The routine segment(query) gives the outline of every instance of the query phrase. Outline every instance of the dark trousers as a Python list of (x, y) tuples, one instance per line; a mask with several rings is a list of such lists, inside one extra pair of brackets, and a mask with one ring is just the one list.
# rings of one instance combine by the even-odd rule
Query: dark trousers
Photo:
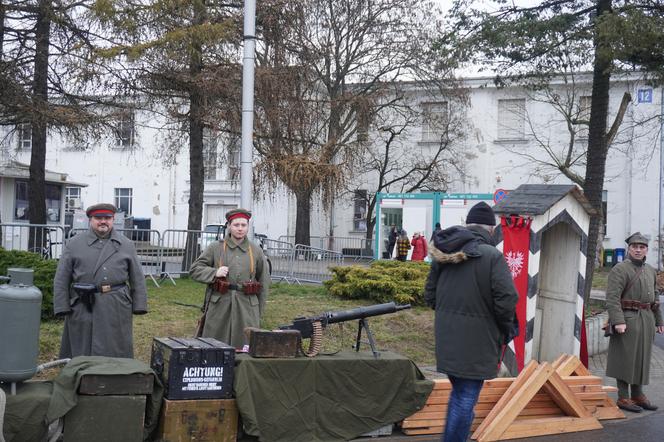
[(387, 249), (388, 257), (391, 258), (394, 249), (395, 243), (388, 243)]
[(476, 380), (459, 378), (452, 376), (448, 376), (452, 386), (452, 392), (449, 398), (445, 429), (441, 439), (442, 442), (464, 442), (468, 439), (474, 415), (474, 407), (478, 400), (481, 389), (483, 384), (483, 380)]

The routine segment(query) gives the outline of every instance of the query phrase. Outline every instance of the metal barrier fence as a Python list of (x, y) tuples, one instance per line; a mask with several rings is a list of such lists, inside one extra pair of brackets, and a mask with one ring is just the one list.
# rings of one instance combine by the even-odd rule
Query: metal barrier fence
[(22, 250), (40, 254), (45, 259), (58, 259), (62, 253), (65, 240), (65, 232), (63, 227), (43, 224), (33, 224), (12, 223), (8, 224), (0, 224), (0, 246), (7, 250)]
[(330, 270), (330, 266), (336, 266), (343, 265), (343, 255), (337, 252), (298, 244), (293, 249), (291, 256), (291, 261), (290, 272), (287, 276), (280, 278), (288, 282), (293, 282), (300, 283), (304, 282), (313, 283), (320, 283), (333, 277)]
[(170, 275), (188, 275), (190, 267), (200, 254), (209, 244), (217, 239), (213, 236), (206, 233), (200, 230), (182, 230), (170, 229), (164, 231), (162, 238), (162, 265), (166, 273)]
[[(168, 229), (161, 233), (157, 230), (143, 229), (115, 229), (133, 242), (144, 272), (159, 288), (159, 283), (168, 278), (175, 285), (172, 275), (188, 275), (192, 263), (209, 244), (217, 240), (216, 236), (200, 230), (182, 230)], [(262, 238), (257, 240), (270, 262), (272, 279), (298, 283), (320, 283), (332, 277), (329, 267), (344, 265), (345, 253), (320, 247), (297, 245), (284, 241)], [(60, 226), (21, 224), (0, 224), (1, 244), (7, 250), (27, 250), (39, 253), (45, 258), (57, 259), (61, 256), (64, 243), (77, 234), (87, 231), (87, 229), (71, 229), (66, 238), (64, 228)], [(361, 240), (357, 238), (334, 238), (337, 244), (344, 244), (344, 240)], [(319, 242), (330, 237), (317, 237)], [(43, 246), (38, 242), (43, 236)], [(30, 246), (36, 244), (32, 251)], [(349, 255), (356, 259), (357, 255)]]
[(270, 263), (271, 269), (271, 275), (273, 279), (281, 280), (287, 278), (291, 273), (293, 258), (293, 253), (295, 246), (290, 243), (266, 238), (261, 241), (261, 243), (263, 250)]
[[(310, 245), (317, 248), (337, 252), (347, 258), (364, 259), (369, 259), (373, 258), (373, 239), (369, 239), (362, 237), (349, 237), (327, 236), (310, 236)], [(281, 235), (278, 240), (285, 242), (294, 242), (294, 236), (290, 235)]]

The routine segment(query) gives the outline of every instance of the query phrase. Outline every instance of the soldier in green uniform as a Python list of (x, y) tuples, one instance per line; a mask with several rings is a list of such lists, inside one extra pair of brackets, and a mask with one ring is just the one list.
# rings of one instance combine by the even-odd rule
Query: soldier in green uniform
[[(83, 355), (133, 358), (132, 314), (147, 314), (147, 295), (144, 274), (133, 243), (125, 236), (112, 229), (116, 208), (113, 204), (101, 203), (89, 207), (86, 212), (89, 219), (90, 229), (71, 238), (66, 244), (58, 265), (54, 281), (54, 314), (65, 317), (60, 356), (69, 358)], [(81, 283), (89, 286), (84, 293), (76, 288)]]
[(652, 404), (643, 393), (642, 386), (649, 384), (649, 370), (655, 332), (664, 334), (664, 324), (659, 306), (656, 284), (656, 270), (645, 262), (648, 249), (648, 239), (638, 231), (626, 239), (628, 246), (628, 259), (614, 266), (609, 275), (606, 297), (610, 323), (614, 326), (614, 333), (610, 339), (606, 375), (617, 379), (619, 399), (616, 404), (622, 409), (640, 413), (643, 409), (655, 411), (658, 407)]
[(244, 332), (245, 327), (259, 327), (261, 317), (264, 311), (270, 283), (270, 278), (267, 261), (260, 247), (248, 240), (247, 235), (251, 213), (244, 209), (233, 209), (226, 214), (227, 228), (224, 239), (213, 243), (205, 249), (192, 265), (190, 275), (195, 280), (207, 284), (204, 312), (204, 325), (201, 336), (214, 338), (237, 348), (242, 348), (246, 340)]

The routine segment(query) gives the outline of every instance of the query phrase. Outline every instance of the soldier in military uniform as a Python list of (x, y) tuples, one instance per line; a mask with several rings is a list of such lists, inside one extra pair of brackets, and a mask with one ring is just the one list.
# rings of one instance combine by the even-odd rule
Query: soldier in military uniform
[(133, 358), (132, 314), (147, 314), (147, 299), (145, 279), (133, 242), (112, 228), (116, 209), (112, 204), (101, 203), (89, 207), (86, 211), (89, 221), (89, 230), (73, 237), (66, 244), (58, 265), (54, 282), (54, 314), (66, 317), (59, 356), (64, 358), (86, 355)]
[(270, 278), (267, 261), (260, 247), (248, 240), (247, 236), (251, 212), (244, 209), (234, 209), (226, 213), (227, 227), (224, 239), (213, 243), (207, 247), (192, 265), (190, 275), (195, 280), (207, 284), (204, 312), (204, 325), (201, 331), (203, 337), (211, 337), (226, 343), (236, 348), (242, 348), (245, 343), (244, 327), (259, 327), (261, 317), (264, 311), (269, 288)]
[(656, 287), (656, 270), (645, 262), (648, 249), (648, 238), (637, 232), (626, 239), (628, 246), (628, 259), (614, 266), (609, 274), (606, 298), (610, 322), (614, 327), (614, 333), (610, 338), (606, 375), (617, 379), (619, 401), (616, 404), (622, 409), (634, 412), (640, 412), (644, 409), (649, 410), (657, 410), (657, 406), (652, 404), (643, 393), (642, 386), (649, 384), (649, 370), (655, 332), (664, 334), (664, 324), (660, 309)]

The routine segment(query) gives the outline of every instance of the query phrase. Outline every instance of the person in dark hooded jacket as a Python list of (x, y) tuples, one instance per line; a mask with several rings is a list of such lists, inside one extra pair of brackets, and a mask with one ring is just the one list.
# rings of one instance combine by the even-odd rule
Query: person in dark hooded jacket
[(429, 253), (432, 258), (432, 265), (425, 287), (424, 298), (427, 304), (435, 310), (435, 334), (437, 370), (447, 374), (452, 384), (452, 392), (449, 402), (443, 441), (466, 441), (474, 416), (473, 409), (477, 401), (484, 380), (494, 378), (497, 372), (501, 346), (514, 335), (513, 327), (518, 295), (509, 270), (502, 253), (494, 247), (491, 236), (495, 225), (495, 216), (491, 207), (481, 201), (470, 209), (466, 221), (466, 227), (456, 226), (436, 232)]

